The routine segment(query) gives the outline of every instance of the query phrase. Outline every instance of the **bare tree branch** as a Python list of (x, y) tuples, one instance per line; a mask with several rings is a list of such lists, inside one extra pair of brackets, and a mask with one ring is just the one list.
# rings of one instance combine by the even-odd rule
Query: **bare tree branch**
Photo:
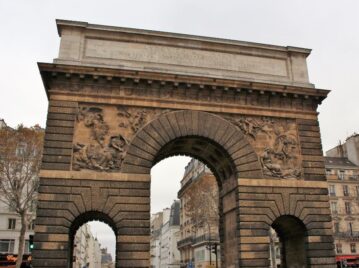
[(43, 138), (44, 134), (43, 130), (39, 128), (26, 128), (20, 125), (17, 129), (8, 128), (8, 127), (0, 129), (0, 201), (7, 205), (19, 215), (21, 222), (20, 238), (17, 263), (16, 268), (20, 267), (24, 250), (25, 234), (27, 226), (30, 220), (29, 211), (37, 195), (38, 180), (38, 176), (42, 155)]

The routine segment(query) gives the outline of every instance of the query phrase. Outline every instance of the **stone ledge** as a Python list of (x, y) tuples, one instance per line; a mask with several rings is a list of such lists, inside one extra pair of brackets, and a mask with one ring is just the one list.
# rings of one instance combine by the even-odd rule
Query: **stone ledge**
[(323, 188), (327, 189), (329, 184), (325, 181), (309, 181), (299, 180), (277, 179), (251, 179), (241, 178), (239, 179), (238, 180), (238, 185), (241, 186), (249, 186), (266, 187), (270, 187), (303, 188)]
[(93, 171), (71, 171), (45, 170), (41, 170), (38, 177), (49, 179), (70, 179), (89, 180), (122, 181), (145, 182), (149, 182), (151, 178), (149, 174), (135, 174), (113, 173), (104, 173)]

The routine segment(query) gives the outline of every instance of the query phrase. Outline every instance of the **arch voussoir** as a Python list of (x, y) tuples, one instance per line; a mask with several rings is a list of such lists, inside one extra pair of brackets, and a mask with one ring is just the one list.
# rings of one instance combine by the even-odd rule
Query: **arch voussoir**
[(169, 124), (169, 120), (166, 115), (159, 117), (159, 121), (163, 129), (166, 133), (166, 134), (169, 139), (170, 140), (174, 139), (176, 136), (174, 131), (170, 123)]
[(175, 113), (171, 112), (166, 114), (165, 115), (174, 133), (175, 137), (177, 137), (181, 132), (180, 128), (179, 127), (177, 122), (177, 118), (175, 117)]
[[(181, 148), (181, 143), (175, 144), (174, 141), (181, 139), (184, 143), (186, 137), (198, 137), (195, 146), (203, 146), (202, 153), (205, 153), (212, 161), (220, 151), (228, 156), (229, 166), (233, 166), (234, 173), (241, 176), (241, 172), (249, 172), (254, 171), (255, 176), (263, 177), (261, 170), (260, 164), (255, 152), (240, 130), (231, 123), (217, 115), (205, 112), (186, 110), (164, 113), (150, 122), (136, 133), (135, 137), (129, 145), (128, 152), (123, 162), (122, 172), (142, 173), (148, 171), (152, 165), (164, 158), (172, 154), (187, 154), (195, 156), (195, 152), (187, 152), (185, 148)], [(208, 151), (205, 145), (207, 142), (217, 144), (218, 149), (213, 148)], [(168, 149), (162, 150), (167, 144), (172, 144)], [(160, 158), (157, 157), (161, 151)], [(138, 166), (138, 171), (135, 170)]]
[(192, 136), (190, 135), (194, 135), (194, 130), (192, 126), (192, 112), (189, 110), (184, 110), (183, 113), (184, 122), (186, 122), (186, 129), (187, 135)]

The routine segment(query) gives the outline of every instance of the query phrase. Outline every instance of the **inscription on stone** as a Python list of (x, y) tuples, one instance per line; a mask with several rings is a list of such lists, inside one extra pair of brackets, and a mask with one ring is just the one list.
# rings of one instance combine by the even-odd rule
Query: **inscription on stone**
[(268, 58), (246, 55), (218, 52), (190, 49), (165, 46), (132, 43), (106, 40), (86, 39), (85, 57), (91, 58), (119, 60), (137, 62), (147, 62), (182, 67), (188, 66), (191, 67), (226, 70), (227, 71), (254, 73), (288, 77), (286, 59)]

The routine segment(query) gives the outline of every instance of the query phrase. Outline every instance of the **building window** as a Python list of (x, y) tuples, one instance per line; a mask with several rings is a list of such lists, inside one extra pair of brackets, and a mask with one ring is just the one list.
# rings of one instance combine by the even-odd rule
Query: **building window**
[(331, 196), (335, 196), (336, 195), (335, 190), (335, 185), (329, 185), (329, 195)]
[(338, 179), (340, 180), (344, 180), (344, 176), (345, 172), (343, 170), (339, 170), (341, 171), (338, 171)]
[(25, 154), (26, 147), (26, 143), (22, 143), (18, 144), (18, 145), (16, 149), (16, 156), (21, 157), (23, 157)]
[(339, 233), (339, 222), (334, 222), (334, 231), (335, 233)]
[(336, 245), (336, 252), (339, 254), (343, 253), (342, 252), (342, 244), (338, 243)]
[(353, 233), (353, 223), (352, 222), (348, 222), (348, 231), (351, 236)]
[(8, 220), (8, 229), (11, 230), (15, 230), (16, 226), (16, 219), (11, 218), (9, 219)]
[(29, 254), (30, 253), (29, 244), (29, 240), (25, 240), (24, 251), (25, 254)]
[(349, 189), (348, 185), (343, 185), (343, 195), (345, 196), (349, 196)]
[(7, 239), (1, 239), (0, 242), (0, 252), (5, 253), (14, 253), (14, 248), (15, 240)]
[(338, 213), (337, 208), (337, 202), (331, 202), (331, 209), (333, 214), (337, 214)]
[(16, 210), (16, 204), (13, 202), (12, 201), (9, 205), (9, 211), (11, 212), (15, 212)]
[(36, 200), (32, 200), (31, 203), (30, 208), (30, 212), (35, 212), (37, 205), (37, 201)]
[(351, 243), (350, 245), (351, 253), (356, 253), (356, 244), (355, 243)]
[(350, 202), (345, 202), (345, 208), (346, 214), (351, 214), (351, 206)]
[(28, 230), (34, 230), (35, 224), (35, 220), (31, 220), (29, 224), (28, 225)]
[(331, 169), (326, 169), (326, 175), (331, 175), (332, 171), (331, 173)]

